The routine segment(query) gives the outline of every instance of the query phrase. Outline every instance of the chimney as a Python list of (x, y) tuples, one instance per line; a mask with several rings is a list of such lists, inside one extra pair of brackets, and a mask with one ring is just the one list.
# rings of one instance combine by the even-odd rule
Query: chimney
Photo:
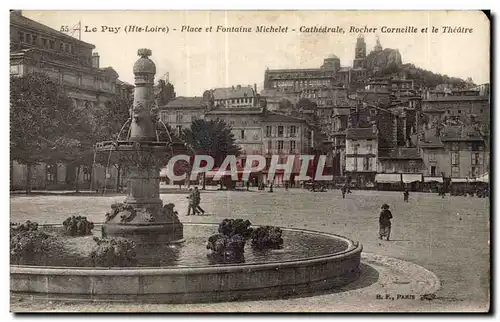
[(99, 67), (100, 63), (100, 57), (98, 53), (96, 52), (92, 54), (92, 67), (95, 68), (101, 68)]
[(168, 84), (169, 82), (169, 72), (167, 72), (164, 77), (165, 83)]
[(254, 92), (257, 93), (257, 86), (255, 82), (254, 85)]

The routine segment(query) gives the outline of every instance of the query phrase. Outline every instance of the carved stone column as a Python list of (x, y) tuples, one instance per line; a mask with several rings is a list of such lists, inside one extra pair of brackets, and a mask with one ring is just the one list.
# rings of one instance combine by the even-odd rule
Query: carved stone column
[(156, 68), (155, 63), (148, 58), (151, 54), (151, 49), (141, 49), (137, 52), (140, 57), (134, 65), (133, 70), (135, 77), (134, 103), (130, 111), (131, 119), (130, 137), (124, 145), (117, 145), (116, 149), (122, 154), (129, 167), (128, 195), (123, 203), (111, 205), (112, 211), (106, 215), (106, 223), (103, 227), (103, 237), (123, 237), (134, 241), (140, 244), (172, 242), (183, 239), (183, 227), (178, 218), (173, 204), (163, 205), (159, 195), (160, 174), (160, 167), (171, 157), (170, 153), (169, 142), (158, 142), (156, 134), (156, 125), (158, 121), (158, 110), (155, 102), (153, 85)]

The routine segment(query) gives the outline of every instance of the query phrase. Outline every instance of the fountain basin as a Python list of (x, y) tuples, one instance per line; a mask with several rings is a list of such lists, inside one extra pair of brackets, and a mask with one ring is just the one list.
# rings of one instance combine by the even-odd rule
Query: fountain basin
[[(359, 269), (362, 246), (344, 237), (326, 233), (304, 230), (283, 228), (284, 236), (288, 232), (334, 240), (346, 246), (340, 251), (333, 251), (329, 254), (285, 260), (272, 260), (267, 263), (257, 260), (236, 264), (173, 266), (153, 267), (129, 267), (115, 268), (11, 265), (11, 292), (15, 295), (29, 295), (50, 299), (77, 300), (126, 301), (139, 301), (157, 303), (178, 303), (223, 301), (272, 298), (312, 293), (345, 285), (357, 279), (359, 275)], [(204, 226), (216, 229), (216, 224), (183, 224), (188, 227)]]
[(183, 241), (183, 225), (179, 223), (165, 223), (161, 224), (125, 224), (103, 225), (102, 237), (120, 237), (129, 239), (137, 243), (142, 244), (176, 243)]

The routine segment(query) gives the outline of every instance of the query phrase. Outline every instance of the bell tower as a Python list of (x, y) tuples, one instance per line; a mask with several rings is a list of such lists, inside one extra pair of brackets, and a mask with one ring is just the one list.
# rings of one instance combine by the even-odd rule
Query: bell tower
[(355, 55), (353, 65), (354, 68), (366, 68), (366, 44), (364, 40), (364, 37), (361, 33), (357, 38), (355, 50)]

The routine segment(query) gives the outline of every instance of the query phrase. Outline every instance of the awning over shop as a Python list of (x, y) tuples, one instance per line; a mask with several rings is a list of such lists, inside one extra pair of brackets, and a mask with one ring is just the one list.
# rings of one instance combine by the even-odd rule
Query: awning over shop
[(402, 179), (404, 183), (421, 182), (422, 180), (422, 174), (403, 174), (402, 177)]
[(397, 183), (401, 182), (401, 174), (395, 173), (388, 174), (386, 173), (380, 173), (375, 175), (375, 181), (378, 183)]
[(451, 178), (451, 182), (454, 183), (463, 183), (472, 182), (472, 179), (466, 178)]
[(436, 182), (443, 183), (443, 178), (441, 177), (424, 177), (424, 182)]

